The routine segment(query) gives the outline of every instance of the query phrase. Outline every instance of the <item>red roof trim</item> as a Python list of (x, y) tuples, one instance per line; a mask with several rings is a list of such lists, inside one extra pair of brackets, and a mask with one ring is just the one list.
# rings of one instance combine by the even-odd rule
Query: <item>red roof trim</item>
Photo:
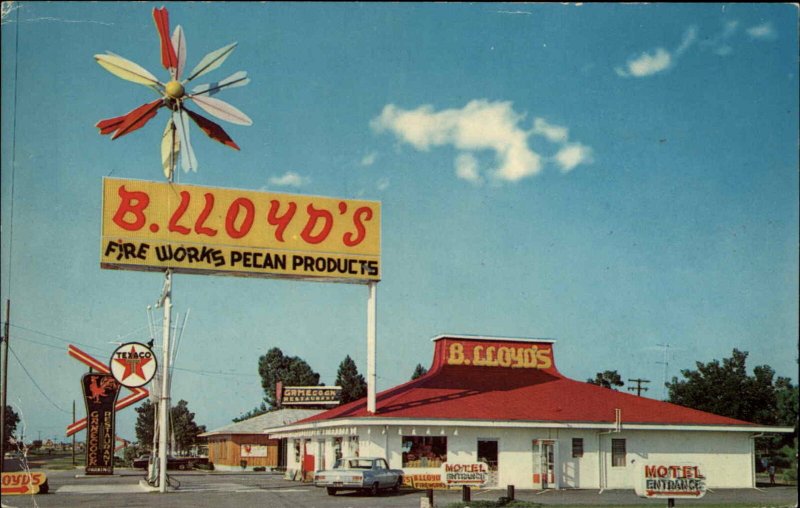
[(435, 342), (433, 364), (426, 375), (380, 393), (376, 398), (376, 415), (366, 412), (366, 398), (330, 410), (296, 423), (355, 418), (373, 418), (512, 421), (517, 422), (599, 423), (614, 425), (615, 409), (621, 409), (622, 424), (757, 426), (751, 423), (617, 391), (566, 378), (556, 370), (552, 343), (543, 341), (519, 342), (504, 340), (458, 337), (443, 337)]

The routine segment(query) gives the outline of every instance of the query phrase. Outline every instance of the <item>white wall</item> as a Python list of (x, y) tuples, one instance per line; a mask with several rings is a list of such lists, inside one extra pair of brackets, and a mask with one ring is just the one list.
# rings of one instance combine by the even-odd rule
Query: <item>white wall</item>
[[(740, 432), (662, 431), (624, 431), (620, 433), (604, 436), (603, 447), (605, 459), (608, 469), (608, 488), (633, 488), (635, 468), (638, 461), (687, 462), (699, 464), (707, 477), (706, 483), (708, 488), (753, 488), (753, 468), (752, 443), (748, 433)], [(611, 467), (611, 438), (625, 438), (627, 453), (626, 467)]]
[[(418, 435), (447, 436), (448, 462), (477, 462), (477, 440), (482, 439), (496, 439), (498, 443), (498, 488), (504, 489), (508, 484), (520, 489), (533, 489), (533, 440), (552, 440), (557, 443), (556, 454), (556, 484), (558, 488), (605, 489), (634, 489), (637, 465), (643, 461), (682, 462), (699, 463), (706, 474), (708, 488), (753, 488), (752, 442), (748, 433), (741, 432), (671, 431), (637, 431), (627, 430), (610, 434), (592, 430), (560, 429), (506, 429), (490, 426), (480, 428), (437, 426), (363, 426), (358, 428), (359, 455), (386, 457), (391, 468), (402, 469), (402, 435)], [(626, 463), (624, 467), (612, 467), (611, 439), (626, 439)], [(583, 438), (583, 457), (572, 458), (572, 438)], [(326, 436), (325, 454), (327, 467), (333, 465), (332, 436)], [(293, 441), (289, 440), (287, 467), (299, 469), (300, 463), (294, 461)], [(316, 438), (308, 442), (308, 453), (317, 454)], [(416, 473), (437, 473), (438, 469), (420, 469), (407, 470)], [(347, 456), (355, 453), (345, 444), (343, 451)]]

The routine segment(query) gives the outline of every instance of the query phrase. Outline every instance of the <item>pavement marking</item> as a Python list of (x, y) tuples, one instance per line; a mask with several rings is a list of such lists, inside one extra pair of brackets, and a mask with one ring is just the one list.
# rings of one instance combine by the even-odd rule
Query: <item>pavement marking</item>
[(119, 485), (106, 484), (104, 485), (69, 485), (60, 487), (55, 491), (56, 493), (79, 494), (95, 494), (118, 493), (146, 493), (138, 484), (134, 485), (123, 484)]
[(225, 483), (213, 483), (191, 484), (182, 484), (178, 490), (179, 491), (185, 491), (200, 492), (209, 491), (232, 492), (246, 492), (260, 490), (258, 487), (244, 485), (237, 483), (227, 482)]

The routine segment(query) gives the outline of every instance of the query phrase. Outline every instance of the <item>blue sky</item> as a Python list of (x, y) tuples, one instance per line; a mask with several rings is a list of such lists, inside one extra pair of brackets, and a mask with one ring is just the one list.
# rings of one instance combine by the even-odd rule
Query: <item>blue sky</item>
[[(209, 81), (245, 69), (252, 82), (219, 95), (254, 119), (251, 127), (223, 125), (242, 150), (238, 153), (192, 132), (200, 170), (176, 177), (180, 183), (375, 200), (382, 202), (382, 280), (378, 286), (378, 389), (385, 389), (408, 380), (416, 364), (430, 365), (433, 336), (449, 333), (556, 339), (556, 364), (569, 378), (586, 379), (605, 369), (652, 380), (647, 396), (661, 398), (666, 344), (670, 377), (695, 364), (729, 356), (734, 347), (750, 352), (749, 367), (765, 364), (796, 381), (798, 324), (798, 123), (797, 8), (790, 5), (644, 5), (167, 3), (172, 27), (181, 24), (186, 34), (189, 67), (209, 52), (236, 40), (240, 45)], [(116, 78), (97, 65), (92, 55), (112, 50), (165, 79), (150, 3), (15, 3), (2, 24), (2, 301), (12, 301), (9, 402), (24, 415), (27, 436), (63, 437), (75, 399), (82, 417), (79, 379), (85, 368), (65, 353), (69, 342), (104, 360), (119, 341), (148, 340), (146, 310), (160, 295), (162, 275), (99, 269), (101, 183), (104, 176), (162, 181), (159, 152), (163, 115), (136, 132), (112, 142), (93, 127), (98, 120), (120, 115), (153, 98), (144, 87)], [(366, 375), (366, 286), (276, 280), (176, 275), (174, 293), (175, 313), (190, 313), (177, 360), (172, 398), (188, 400), (198, 422), (214, 429), (258, 404), (262, 396), (256, 358), (273, 346), (303, 358), (332, 385), (340, 361), (349, 354)], [(118, 434), (133, 438), (134, 410), (118, 413)]]

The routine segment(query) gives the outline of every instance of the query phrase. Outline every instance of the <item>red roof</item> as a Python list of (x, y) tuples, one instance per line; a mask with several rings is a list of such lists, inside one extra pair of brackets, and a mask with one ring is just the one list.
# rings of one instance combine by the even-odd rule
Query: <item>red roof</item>
[[(701, 425), (755, 425), (746, 422), (597, 386), (564, 377), (555, 367), (551, 341), (442, 337), (437, 339), (432, 367), (425, 376), (377, 394), (375, 417), (407, 419), (478, 420), (542, 422), (598, 423), (615, 424), (615, 409), (621, 409), (622, 424)], [(366, 409), (366, 399), (361, 399), (314, 416), (298, 423), (347, 418), (371, 418)]]

